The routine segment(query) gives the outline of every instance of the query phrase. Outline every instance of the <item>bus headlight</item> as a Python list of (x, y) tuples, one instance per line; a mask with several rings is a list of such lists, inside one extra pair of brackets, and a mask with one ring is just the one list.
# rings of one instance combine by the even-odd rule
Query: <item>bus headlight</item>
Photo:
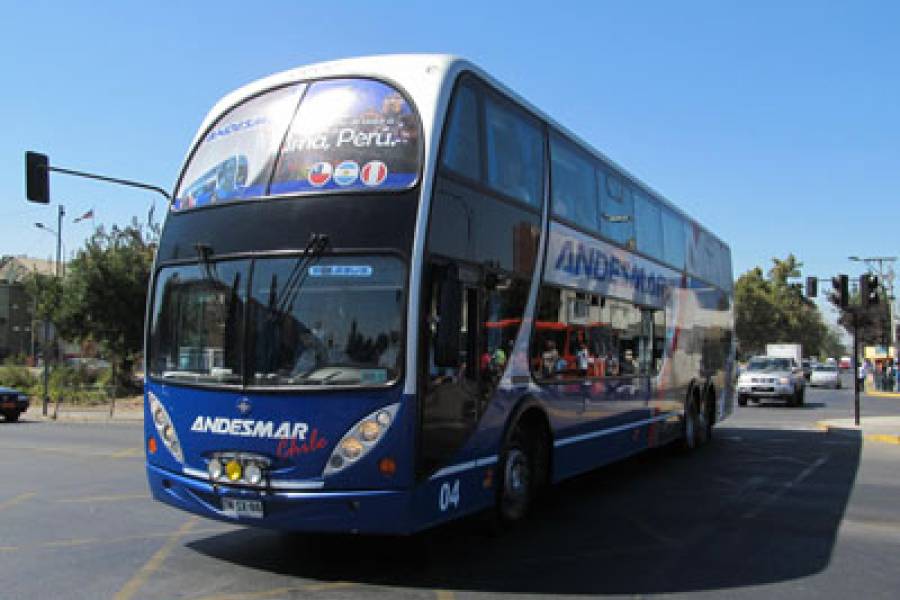
[(183, 452), (174, 426), (165, 408), (156, 396), (152, 392), (148, 392), (147, 396), (150, 406), (150, 410), (157, 433), (172, 456), (180, 463), (184, 463)]
[(221, 462), (216, 458), (210, 460), (208, 467), (208, 471), (211, 480), (215, 481), (222, 477), (223, 471), (223, 467)]
[(393, 422), (399, 408), (399, 404), (392, 404), (368, 415), (352, 426), (336, 446), (323, 471), (323, 478), (334, 474), (357, 462), (374, 448), (384, 436)]

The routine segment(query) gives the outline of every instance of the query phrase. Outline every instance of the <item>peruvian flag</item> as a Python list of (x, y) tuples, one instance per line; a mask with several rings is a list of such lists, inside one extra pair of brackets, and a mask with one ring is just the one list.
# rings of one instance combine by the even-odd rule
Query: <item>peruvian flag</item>
[(378, 161), (369, 161), (362, 169), (360, 179), (367, 186), (377, 186), (383, 183), (388, 173), (388, 169), (384, 162)]

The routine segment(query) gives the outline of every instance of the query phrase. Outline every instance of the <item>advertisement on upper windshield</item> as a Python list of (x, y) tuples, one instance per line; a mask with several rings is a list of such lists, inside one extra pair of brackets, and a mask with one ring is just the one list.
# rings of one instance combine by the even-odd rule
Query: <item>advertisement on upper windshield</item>
[(415, 114), (401, 94), (386, 84), (376, 81), (355, 79), (325, 81), (312, 84), (303, 99), (282, 146), (270, 189), (272, 195), (321, 190), (360, 189), (377, 190), (408, 188), (416, 181), (419, 161), (419, 127)]
[(416, 183), (419, 167), (420, 144), (418, 119), (409, 104), (399, 92), (384, 83), (365, 79), (339, 79), (292, 86), (264, 94), (238, 106), (222, 117), (202, 139), (188, 165), (171, 209), (176, 211), (247, 199), (306, 192), (358, 190), (377, 191), (405, 189)]

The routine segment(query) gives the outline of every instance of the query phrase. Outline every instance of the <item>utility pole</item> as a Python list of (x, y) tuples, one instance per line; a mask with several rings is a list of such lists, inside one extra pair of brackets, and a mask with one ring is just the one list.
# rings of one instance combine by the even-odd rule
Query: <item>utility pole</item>
[[(34, 223), (35, 227), (56, 235), (56, 261), (54, 267), (54, 273), (58, 284), (61, 284), (61, 279), (64, 272), (62, 265), (62, 227), (65, 210), (63, 205), (58, 205), (58, 226), (55, 231), (40, 222)], [(49, 361), (48, 350), (50, 334), (50, 321), (45, 316), (44, 320), (43, 353), (43, 401), (42, 412), (43, 416), (47, 416), (48, 412), (49, 396)], [(56, 337), (54, 341), (55, 354), (58, 354), (58, 339)]]

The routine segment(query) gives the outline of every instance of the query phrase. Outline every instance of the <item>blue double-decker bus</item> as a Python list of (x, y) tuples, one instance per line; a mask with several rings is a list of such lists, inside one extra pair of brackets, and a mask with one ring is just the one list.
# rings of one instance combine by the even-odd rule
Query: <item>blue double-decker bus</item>
[(202, 516), (247, 525), (297, 531), (408, 534), (486, 508), (508, 523), (524, 518), (542, 487), (649, 448), (671, 443), (692, 449), (709, 440), (713, 426), (732, 412), (733, 294), (729, 248), (694, 220), (474, 65), (458, 58), (438, 55), (401, 55), (342, 60), (292, 70), (257, 81), (225, 97), (208, 113), (189, 151), (159, 243), (147, 309), (145, 435), (148, 480), (155, 499)]

